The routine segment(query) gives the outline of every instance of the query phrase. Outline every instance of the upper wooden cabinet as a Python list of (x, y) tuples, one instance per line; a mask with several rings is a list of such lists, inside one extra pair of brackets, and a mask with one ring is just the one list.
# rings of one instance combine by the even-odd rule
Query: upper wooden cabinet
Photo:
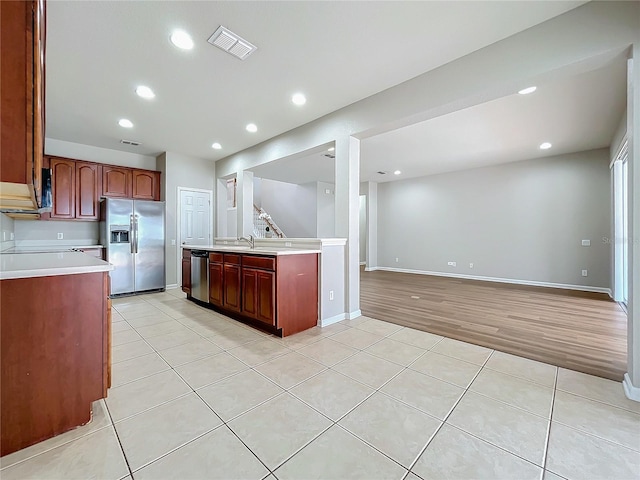
[(131, 198), (131, 186), (132, 178), (131, 169), (125, 167), (109, 166), (103, 166), (102, 185), (102, 196), (111, 197)]
[(156, 200), (160, 200), (160, 172), (148, 170), (134, 169), (123, 167), (104, 165), (102, 179), (102, 196), (109, 197), (132, 198), (137, 199)]
[(1, 123), (0, 146), (0, 183), (1, 206), (7, 208), (36, 209), (41, 203), (41, 174), (44, 138), (44, 96), (45, 8), (44, 0), (34, 1), (4, 1), (0, 2), (0, 94), (1, 104), (0, 113)]
[(75, 166), (76, 162), (72, 160), (54, 158), (50, 160), (50, 164), (52, 175), (52, 203), (51, 218), (66, 219), (75, 219), (75, 211), (76, 171)]
[(100, 213), (99, 200), (101, 188), (101, 183), (100, 166), (96, 164), (87, 162), (75, 162), (76, 183), (75, 194), (75, 218), (85, 220), (99, 220)]
[(52, 198), (53, 202), (50, 218), (58, 219), (99, 220), (100, 169), (98, 164), (87, 162), (78, 162), (73, 160), (58, 158), (50, 158), (50, 165), (52, 176)]
[(159, 200), (160, 196), (160, 172), (154, 171), (133, 169), (132, 174), (132, 197), (136, 199)]

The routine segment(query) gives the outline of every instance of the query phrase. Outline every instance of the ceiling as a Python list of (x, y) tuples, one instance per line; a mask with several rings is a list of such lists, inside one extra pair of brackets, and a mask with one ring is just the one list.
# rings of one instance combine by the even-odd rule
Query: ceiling
[[(361, 144), (360, 181), (384, 182), (574, 152), (608, 147), (626, 106), (626, 57), (620, 55), (603, 67), (577, 75), (571, 75), (538, 85), (534, 93), (527, 95), (514, 94), (362, 140)], [(265, 164), (253, 169), (255, 176), (300, 184), (316, 181), (334, 182), (334, 162), (325, 157), (328, 145), (299, 156)], [(539, 145), (544, 142), (552, 143), (552, 149), (540, 150)], [(400, 176), (392, 174), (396, 170), (401, 170)], [(382, 176), (379, 171), (388, 172)]]
[[(316, 2), (234, 1), (226, 2), (152, 1), (53, 1), (47, 3), (46, 134), (49, 138), (150, 155), (168, 151), (216, 161), (301, 125), (586, 3), (581, 1), (447, 2)], [(205, 41), (221, 24), (258, 46), (258, 50), (242, 62)], [(168, 37), (176, 27), (189, 31), (195, 43), (194, 49), (186, 52), (173, 47)], [(148, 85), (157, 95), (152, 101), (139, 98), (133, 92), (138, 85)], [(294, 92), (303, 92), (309, 101), (301, 108), (290, 101)], [(379, 153), (377, 163), (389, 158), (389, 151), (377, 144), (371, 151)], [(120, 118), (132, 120), (134, 127), (128, 130), (117, 125)], [(249, 121), (258, 125), (258, 133), (248, 133), (244, 128)], [(137, 148), (120, 144), (120, 139), (142, 142)], [(222, 150), (211, 149), (213, 141), (222, 144)]]

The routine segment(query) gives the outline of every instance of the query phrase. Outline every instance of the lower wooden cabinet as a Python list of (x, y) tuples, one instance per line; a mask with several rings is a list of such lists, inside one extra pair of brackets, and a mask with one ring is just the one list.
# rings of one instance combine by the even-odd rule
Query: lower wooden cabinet
[(241, 282), (241, 269), (240, 265), (224, 263), (223, 268), (223, 278), (224, 308), (236, 312), (241, 312), (241, 294), (240, 290)]
[[(223, 284), (224, 272), (222, 258), (221, 254), (210, 254), (209, 271), (209, 303), (216, 306), (221, 307), (224, 305), (224, 291)], [(215, 258), (211, 258), (215, 255), (220, 255), (220, 261)]]
[[(211, 251), (209, 255), (209, 304), (217, 310), (239, 319), (246, 320), (283, 336), (290, 335), (316, 326), (318, 317), (318, 255), (314, 253), (294, 255), (270, 256), (251, 254), (240, 254)], [(190, 281), (190, 251), (185, 249), (183, 253), (183, 289), (190, 299), (190, 290), (184, 288)]]
[(186, 293), (189, 297), (191, 293), (191, 250), (183, 249), (182, 266), (182, 291)]

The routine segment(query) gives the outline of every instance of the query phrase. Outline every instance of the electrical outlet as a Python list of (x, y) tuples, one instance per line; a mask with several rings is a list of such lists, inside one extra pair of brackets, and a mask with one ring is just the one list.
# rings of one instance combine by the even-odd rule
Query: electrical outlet
[(292, 243), (290, 242), (285, 242), (285, 247), (291, 247), (292, 245)]
[(223, 242), (224, 245), (227, 245), (228, 243), (227, 239), (226, 241), (225, 239)]
[(588, 270), (584, 269), (582, 271), (582, 275), (583, 277), (587, 277), (588, 275)]
[(176, 245), (176, 241), (175, 239), (171, 239), (171, 245), (174, 246)]
[(453, 266), (453, 267), (457, 266), (456, 262), (448, 262), (448, 266)]
[(10, 232), (10, 240), (14, 240), (14, 232)]
[(395, 259), (396, 264), (397, 263), (399, 262), (399, 258), (397, 256)]
[(474, 268), (474, 263), (469, 263), (469, 267), (470, 269)]
[(330, 291), (329, 292), (329, 300), (334, 300), (334, 291), (332, 290)]
[(2, 241), (6, 241), (6, 233), (8, 232), (2, 231)]
[(581, 243), (582, 246), (590, 246), (590, 240), (588, 239), (583, 239)]
[(63, 233), (59, 232), (61, 233), (57, 233), (57, 238), (58, 240), (62, 240), (64, 237)]

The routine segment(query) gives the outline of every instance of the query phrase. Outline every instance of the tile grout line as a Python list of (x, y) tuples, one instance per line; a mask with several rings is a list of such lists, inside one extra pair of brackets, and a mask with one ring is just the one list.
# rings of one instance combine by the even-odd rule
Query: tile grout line
[(559, 373), (559, 369), (560, 368), (556, 367), (556, 373), (554, 381), (554, 387), (552, 396), (552, 400), (551, 409), (547, 430), (547, 434), (545, 440), (545, 447), (543, 455), (543, 463), (542, 465), (543, 469), (543, 473), (546, 469), (548, 458), (548, 453), (550, 441), (552, 423), (553, 419), (553, 415), (555, 408), (555, 403)]
[(125, 452), (117, 430), (110, 411), (105, 398), (105, 407), (115, 434), (120, 450), (125, 461), (126, 466), (129, 472), (129, 474), (133, 479), (133, 472), (129, 463), (129, 461)]

